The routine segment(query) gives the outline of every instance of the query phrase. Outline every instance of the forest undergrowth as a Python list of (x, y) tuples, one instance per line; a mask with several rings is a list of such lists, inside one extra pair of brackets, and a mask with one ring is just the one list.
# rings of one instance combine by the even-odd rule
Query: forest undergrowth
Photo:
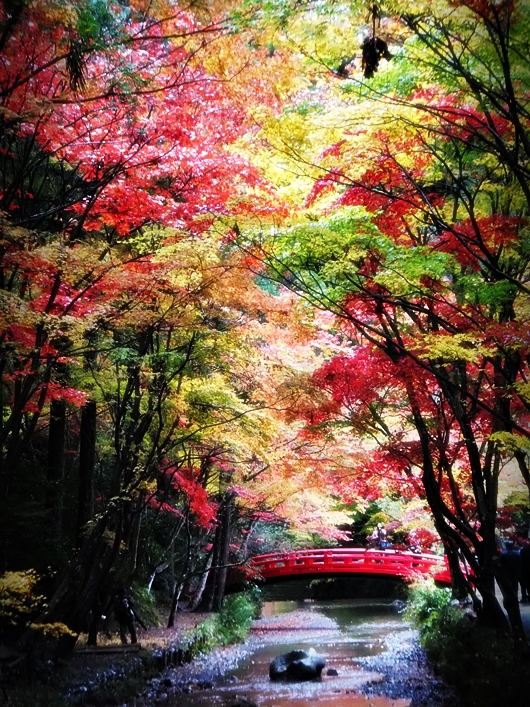
[(513, 707), (527, 707), (530, 690), (530, 658), (516, 655), (512, 636), (503, 635), (482, 623), (468, 605), (453, 599), (449, 589), (435, 587), (433, 583), (423, 583), (412, 587), (407, 612), (417, 626), (421, 643), (441, 678), (457, 690), (465, 705), (469, 707), (497, 707), (504, 704)]
[(139, 634), (140, 648), (136, 653), (127, 649), (123, 652), (107, 653), (105, 649), (117, 648), (118, 637), (113, 634), (99, 636), (98, 642), (101, 652), (96, 648), (87, 653), (84, 634), (80, 638), (80, 647), (69, 660), (36, 660), (27, 665), (27, 670), (5, 685), (4, 702), (11, 707), (69, 707), (73, 705), (117, 705), (135, 699), (149, 681), (156, 680), (170, 665), (181, 666), (205, 656), (215, 649), (243, 642), (259, 609), (259, 595), (255, 591), (226, 596), (221, 612), (210, 614), (198, 614), (179, 612), (175, 630), (150, 629)]

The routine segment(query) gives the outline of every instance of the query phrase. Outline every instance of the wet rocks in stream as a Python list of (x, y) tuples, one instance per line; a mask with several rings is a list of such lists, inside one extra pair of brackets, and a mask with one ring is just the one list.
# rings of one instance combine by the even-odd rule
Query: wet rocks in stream
[(325, 665), (325, 661), (323, 657), (316, 653), (315, 648), (309, 648), (308, 651), (300, 650), (294, 650), (287, 653), (281, 654), (272, 661), (269, 667), (269, 676), (272, 681), (277, 681), (281, 680), (294, 682), (320, 679), (322, 671)]

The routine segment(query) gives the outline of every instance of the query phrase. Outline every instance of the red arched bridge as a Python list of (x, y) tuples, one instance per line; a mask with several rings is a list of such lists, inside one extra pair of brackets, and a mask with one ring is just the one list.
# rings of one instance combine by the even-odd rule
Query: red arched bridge
[(406, 580), (429, 576), (439, 583), (451, 585), (451, 577), (446, 559), (442, 556), (427, 553), (417, 554), (409, 551), (381, 550), (358, 548), (330, 548), (332, 549), (301, 550), (288, 553), (279, 553), (256, 556), (251, 559), (250, 566), (265, 580), (270, 580), (305, 575), (313, 575), (357, 574), (375, 576), (398, 577)]

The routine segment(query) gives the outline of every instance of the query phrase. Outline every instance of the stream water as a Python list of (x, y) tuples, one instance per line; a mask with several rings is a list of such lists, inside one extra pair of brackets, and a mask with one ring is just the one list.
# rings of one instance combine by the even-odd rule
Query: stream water
[[(410, 626), (399, 612), (399, 603), (375, 603), (369, 600), (350, 601), (302, 602), (270, 602), (265, 604), (262, 617), (256, 624), (250, 640), (252, 650), (230, 669), (220, 682), (207, 689), (179, 695), (178, 707), (222, 707), (243, 706), (253, 703), (259, 707), (308, 707), (317, 702), (323, 707), (408, 707), (411, 703), (411, 696), (402, 695), (394, 699), (377, 694), (377, 684), (382, 676), (369, 668), (370, 658), (384, 652), (389, 635), (395, 641), (410, 640), (411, 632)], [(279, 654), (295, 649), (306, 650), (311, 646), (327, 660), (321, 680), (302, 683), (271, 682), (268, 675), (269, 663)], [(367, 684), (371, 684), (370, 697), (359, 692)]]

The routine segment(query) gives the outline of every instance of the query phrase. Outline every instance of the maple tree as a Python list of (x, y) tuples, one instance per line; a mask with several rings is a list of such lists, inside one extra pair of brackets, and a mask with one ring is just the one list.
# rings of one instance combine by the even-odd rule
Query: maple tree
[[(238, 464), (255, 464), (269, 437), (248, 419), (256, 407), (243, 386), (249, 349), (233, 332), (254, 308), (243, 294), (246, 284), (257, 290), (223, 249), (222, 237), (207, 235), (220, 216), (270, 213), (282, 207), (270, 203), (271, 190), (248, 160), (229, 148), (252, 124), (252, 106), (278, 108), (278, 98), (250, 72), (253, 100), (233, 89), (212, 43), (223, 40), (226, 23), (169, 4), (33, 3), (18, 8), (2, 5), (1, 95), (2, 99), (2, 449), (0, 477), (3, 528), (12, 546), (27, 554), (22, 537), (28, 477), (37, 507), (45, 496), (44, 532), (52, 562), (65, 564), (55, 550), (58, 540), (70, 555), (72, 539), (80, 546), (40, 620), (65, 621), (77, 631), (109, 581), (128, 580), (137, 570), (143, 542), (162, 517), (172, 546), (193, 527), (196, 548), (202, 547), (219, 524), (218, 514)], [(26, 451), (37, 446), (39, 458), (48, 447), (45, 479)], [(248, 64), (242, 40), (239, 74)], [(77, 510), (70, 497), (78, 494)]]
[[(335, 542), (346, 539), (347, 507), (364, 510), (375, 500), (389, 508), (398, 495), (404, 507), (387, 516), (412, 542), (430, 548), (438, 532), (449, 558), (456, 590), (470, 594), (485, 620), (504, 620), (493, 590), (498, 581), (516, 638), (524, 642), (516, 597), (499, 563), (496, 545), (499, 475), (513, 461), (528, 487), (528, 217), (527, 10), (523, 3), (482, 0), (393, 3), (242, 3), (183, 6), (173, 2), (73, 0), (67, 3), (34, 1), (1, 4), (0, 66), (1, 350), (0, 502), (2, 530), (17, 539), (31, 509), (36, 507), (52, 561), (64, 571), (40, 620), (66, 623), (77, 632), (114, 582), (135, 579), (162, 587), (172, 601), (171, 622), (182, 594), (210, 609), (221, 605), (228, 566), (241, 564), (258, 546), (259, 533), (266, 523)], [(19, 539), (23, 567), (31, 554)]]
[[(352, 486), (389, 488), (426, 498), (449, 557), (456, 586), (471, 594), (484, 620), (504, 622), (494, 594), (494, 580), (499, 583), (515, 637), (520, 645), (525, 643), (516, 596), (499, 561), (495, 535), (499, 473), (512, 458), (528, 486), (528, 273), (527, 114), (525, 107), (528, 63), (523, 50), (529, 17), (525, 3), (441, 2), (433, 4), (393, 5), (388, 12), (402, 21), (397, 58), (368, 83), (360, 65), (351, 67), (343, 84), (321, 82), (301, 95), (295, 110), (305, 117), (297, 122), (294, 134), (290, 115), (264, 125), (264, 138), (308, 188), (306, 215), (283, 230), (261, 231), (250, 241), (257, 271), (264, 260), (269, 273), (314, 306), (335, 313), (339, 330), (350, 344), (350, 351), (329, 361), (314, 376), (335, 404), (319, 412), (317, 405), (308, 419), (313, 425), (330, 421), (349, 423), (356, 432), (376, 437), (378, 449), (368, 464), (359, 464), (350, 478)], [(300, 17), (293, 25), (293, 41), (301, 42)], [(472, 569), (472, 582), (461, 573), (461, 559)], [(323, 62), (321, 52), (314, 56), (321, 77)], [(391, 22), (378, 31), (390, 34)], [(313, 108), (305, 109), (312, 93)]]

